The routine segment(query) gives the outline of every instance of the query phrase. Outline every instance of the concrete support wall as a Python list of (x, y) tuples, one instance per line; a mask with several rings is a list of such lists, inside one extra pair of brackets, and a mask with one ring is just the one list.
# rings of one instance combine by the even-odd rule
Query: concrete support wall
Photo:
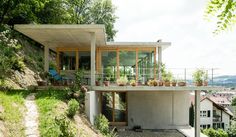
[(176, 92), (172, 91), (160, 91), (158, 92), (129, 92), (127, 93), (128, 97), (128, 126), (131, 128), (136, 125), (140, 125), (144, 129), (175, 129), (176, 127), (183, 126), (188, 126), (189, 122), (189, 92), (187, 91), (180, 91)]
[(86, 92), (85, 99), (85, 112), (91, 124), (94, 125), (94, 119), (97, 114), (98, 116), (99, 101), (99, 97), (98, 93), (97, 93), (94, 91), (88, 91), (90, 92)]
[(49, 47), (50, 46), (46, 45), (44, 47), (44, 71), (47, 72), (49, 71)]

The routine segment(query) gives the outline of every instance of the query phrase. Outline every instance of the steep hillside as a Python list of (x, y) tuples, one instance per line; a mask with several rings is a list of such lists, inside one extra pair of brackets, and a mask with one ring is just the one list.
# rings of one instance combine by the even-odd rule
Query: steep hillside
[[(27, 88), (29, 86), (33, 85), (37, 85), (37, 80), (40, 80), (39, 72), (43, 72), (43, 47), (39, 44), (35, 42), (15, 31), (6, 26), (5, 26), (0, 29), (1, 35), (0, 43), (3, 48), (5, 54), (2, 54), (2, 58), (10, 58), (6, 61), (5, 62), (11, 62), (11, 66), (7, 66), (6, 63), (1, 63), (1, 69), (5, 67), (2, 66), (6, 66), (5, 68), (10, 69), (4, 73), (7, 73), (5, 74), (1, 74), (4, 75), (4, 86), (7, 87), (15, 89)], [(6, 51), (10, 49), (5, 50), (6, 46), (9, 46), (8, 41), (13, 41), (15, 40), (18, 42), (14, 45), (17, 45), (17, 49), (13, 49), (13, 51), (9, 53)], [(1, 62), (5, 61), (2, 59)], [(5, 38), (6, 40), (3, 39)]]

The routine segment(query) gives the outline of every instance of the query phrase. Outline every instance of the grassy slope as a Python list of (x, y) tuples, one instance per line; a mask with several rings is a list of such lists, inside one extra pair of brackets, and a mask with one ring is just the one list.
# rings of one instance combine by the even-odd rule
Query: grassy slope
[(66, 96), (66, 92), (64, 91), (48, 90), (50, 91), (40, 91), (36, 96), (36, 103), (38, 107), (39, 113), (39, 125), (40, 135), (44, 137), (58, 136), (60, 132), (58, 127), (55, 123), (54, 117), (59, 115), (59, 114), (64, 112), (65, 104), (63, 101), (64, 101)]
[(28, 92), (17, 91), (13, 91), (5, 93), (1, 91), (0, 92), (0, 105), (4, 108), (4, 112), (0, 115), (0, 119), (2, 119), (3, 120), (5, 125), (8, 130), (7, 132), (8, 136), (13, 137), (15, 136), (20, 137), (24, 137), (24, 125), (23, 121), (24, 119), (23, 117), (25, 112), (24, 99), (28, 93)]

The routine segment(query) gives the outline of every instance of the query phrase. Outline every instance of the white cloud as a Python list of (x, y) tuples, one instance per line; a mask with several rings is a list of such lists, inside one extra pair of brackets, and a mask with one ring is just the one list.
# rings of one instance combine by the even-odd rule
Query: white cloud
[(171, 1), (157, 0), (114, 0), (113, 2), (117, 7), (116, 15), (119, 17), (114, 27), (118, 30), (115, 41), (156, 41), (161, 38), (164, 41), (168, 41), (172, 42), (172, 46), (163, 52), (163, 59), (168, 67), (175, 68), (194, 68), (205, 67), (210, 68), (215, 67), (219, 68), (219, 74), (236, 74), (236, 41), (235, 37), (236, 31), (226, 32), (217, 36), (213, 36), (212, 32), (215, 28), (215, 24), (207, 22), (203, 19), (204, 9), (206, 5), (206, 1), (204, 0), (193, 1), (187, 0), (175, 0)]

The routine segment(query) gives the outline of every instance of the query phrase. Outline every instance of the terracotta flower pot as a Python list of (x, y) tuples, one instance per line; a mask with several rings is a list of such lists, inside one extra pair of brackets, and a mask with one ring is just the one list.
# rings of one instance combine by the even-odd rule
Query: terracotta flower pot
[(134, 87), (138, 84), (136, 83), (131, 83), (130, 85)]
[(164, 84), (164, 82), (163, 81), (159, 81), (158, 84), (159, 86), (163, 86)]
[(153, 86), (158, 86), (158, 81), (156, 80), (153, 81)]
[(167, 82), (164, 82), (164, 85), (168, 87), (170, 86), (170, 82), (169, 81), (165, 81)]
[(118, 83), (118, 86), (125, 86), (127, 84), (122, 83)]
[(197, 82), (196, 81), (195, 86), (203, 86), (203, 82)]
[(175, 87), (177, 83), (175, 82), (170, 83), (173, 84), (171, 85)]
[(105, 81), (103, 82), (105, 86), (109, 86), (110, 84), (110, 82), (109, 81)]
[(100, 81), (96, 81), (96, 86), (100, 86), (101, 85)]
[(204, 81), (203, 86), (208, 86), (208, 81)]
[(186, 86), (186, 82), (178, 82), (178, 86)]

